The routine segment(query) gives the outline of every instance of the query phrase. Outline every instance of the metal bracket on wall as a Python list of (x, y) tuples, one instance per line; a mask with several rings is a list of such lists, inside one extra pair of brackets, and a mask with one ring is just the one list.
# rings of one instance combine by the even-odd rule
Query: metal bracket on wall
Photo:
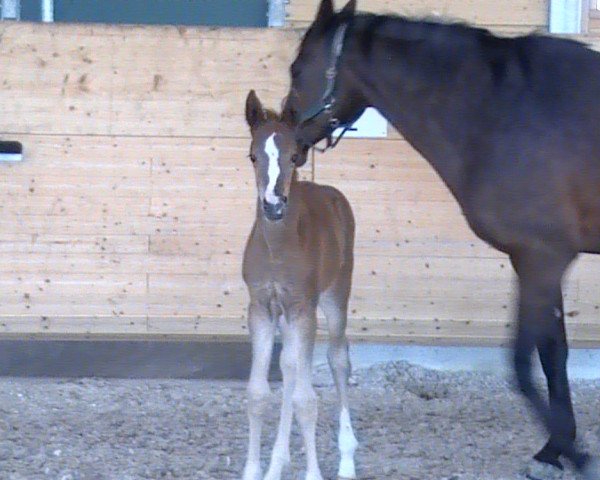
[(20, 0), (0, 0), (0, 5), (1, 9), (0, 14), (0, 19), (5, 20), (12, 20), (16, 21), (20, 20), (20, 15), (21, 9)]
[(43, 22), (50, 23), (54, 21), (54, 0), (41, 0), (41, 18)]
[(284, 27), (286, 22), (286, 6), (289, 2), (289, 0), (269, 0), (268, 13), (268, 27)]
[(549, 29), (550, 33), (559, 34), (582, 34), (587, 32), (589, 15), (590, 15), (590, 0), (550, 0), (550, 10)]
[(0, 162), (16, 162), (22, 160), (22, 153), (23, 149), (21, 143), (16, 141), (0, 141)]

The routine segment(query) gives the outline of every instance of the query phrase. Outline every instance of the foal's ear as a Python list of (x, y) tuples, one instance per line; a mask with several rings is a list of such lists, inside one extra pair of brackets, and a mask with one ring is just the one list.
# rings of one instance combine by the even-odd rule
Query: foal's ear
[(314, 23), (317, 24), (321, 24), (331, 19), (335, 14), (334, 6), (333, 4), (333, 0), (322, 0), (317, 13)]
[(246, 121), (251, 130), (253, 130), (261, 124), (266, 119), (266, 115), (262, 105), (254, 90), (251, 90), (247, 96), (245, 110)]
[(298, 112), (294, 106), (292, 106), (291, 102), (285, 102), (281, 116), (281, 120), (289, 126), (293, 128), (299, 124), (299, 116)]
[(358, 0), (350, 0), (341, 11), (339, 14), (345, 18), (348, 17), (353, 17), (356, 11), (357, 1)]

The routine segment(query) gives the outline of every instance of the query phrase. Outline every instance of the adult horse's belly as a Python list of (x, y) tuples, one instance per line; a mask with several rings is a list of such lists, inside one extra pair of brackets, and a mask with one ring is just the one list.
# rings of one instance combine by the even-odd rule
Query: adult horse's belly
[(573, 218), (572, 220), (577, 229), (579, 247), (580, 251), (591, 253), (600, 253), (600, 168), (596, 168), (592, 171), (582, 167), (577, 176), (572, 175), (568, 196), (573, 209), (572, 214)]
[(578, 222), (581, 247), (581, 251), (589, 253), (600, 253), (600, 185), (598, 191), (598, 195), (594, 202), (587, 202), (578, 206)]

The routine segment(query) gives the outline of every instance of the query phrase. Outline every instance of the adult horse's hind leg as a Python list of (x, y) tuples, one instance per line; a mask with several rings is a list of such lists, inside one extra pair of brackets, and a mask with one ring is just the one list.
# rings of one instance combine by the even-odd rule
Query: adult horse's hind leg
[[(559, 254), (534, 250), (510, 257), (519, 278), (519, 295), (518, 328), (514, 354), (515, 369), (519, 387), (543, 421), (550, 434), (550, 441), (536, 456), (536, 460), (562, 468), (558, 456), (563, 455), (571, 461), (578, 470), (582, 471), (589, 459), (588, 455), (578, 450), (575, 445), (575, 425), (566, 369), (567, 350), (562, 303), (561, 281), (565, 270), (575, 256), (570, 254)], [(549, 405), (544, 399), (533, 383), (531, 359), (535, 348), (538, 348), (549, 387), (550, 399)]]
[(349, 356), (349, 347), (345, 331), (347, 322), (347, 311), (350, 286), (347, 278), (348, 285), (337, 285), (331, 290), (322, 295), (319, 305), (327, 319), (329, 334), (328, 360), (335, 383), (338, 395), (340, 409), (338, 443), (340, 454), (340, 461), (338, 473), (338, 479), (356, 479), (354, 456), (358, 443), (353, 431), (349, 410), (348, 393), (348, 381), (351, 371), (351, 366)]

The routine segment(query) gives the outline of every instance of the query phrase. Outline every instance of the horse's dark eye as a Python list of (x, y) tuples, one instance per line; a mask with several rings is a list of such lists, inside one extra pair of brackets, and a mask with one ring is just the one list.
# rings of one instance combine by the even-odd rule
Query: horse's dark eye
[(292, 79), (297, 79), (300, 74), (300, 70), (296, 64), (292, 64), (291, 69), (291, 75)]
[(253, 154), (249, 154), (249, 157), (253, 164), (254, 163), (256, 162), (256, 156)]

